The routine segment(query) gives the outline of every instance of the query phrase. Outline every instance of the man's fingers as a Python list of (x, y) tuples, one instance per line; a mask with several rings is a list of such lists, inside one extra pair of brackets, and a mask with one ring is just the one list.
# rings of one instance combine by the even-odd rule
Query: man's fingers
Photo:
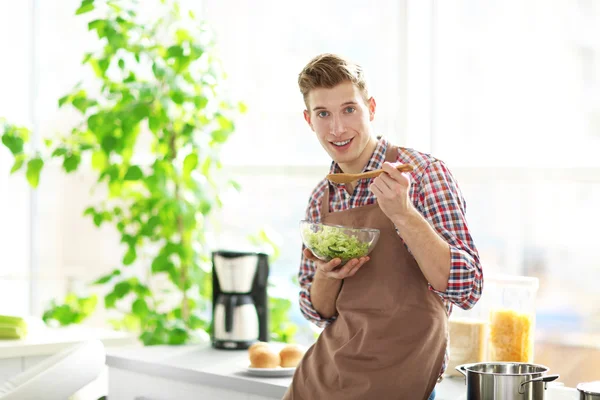
[(322, 270), (326, 272), (330, 272), (332, 271), (340, 265), (341, 261), (339, 258), (335, 258), (326, 263), (324, 263), (321, 267)]
[(380, 176), (375, 179), (377, 179), (381, 181), (382, 185), (378, 185), (379, 187), (392, 189), (398, 182), (392, 177), (386, 174), (381, 174)]
[(306, 258), (310, 260), (314, 260), (316, 258), (310, 249), (304, 247), (303, 254)]
[(349, 261), (341, 268), (339, 270), (330, 272), (329, 276), (336, 279), (342, 279), (353, 276), (358, 270), (363, 265), (371, 258), (368, 257), (363, 257), (359, 259), (353, 259)]
[(377, 185), (375, 180), (370, 186), (371, 191), (377, 196), (375, 197), (381, 197), (383, 194), (380, 188)]
[[(393, 163), (385, 162), (382, 167), (383, 170), (391, 177), (396, 180), (400, 179), (402, 175), (402, 173), (396, 169), (397, 164)], [(386, 174), (381, 174), (384, 175)]]

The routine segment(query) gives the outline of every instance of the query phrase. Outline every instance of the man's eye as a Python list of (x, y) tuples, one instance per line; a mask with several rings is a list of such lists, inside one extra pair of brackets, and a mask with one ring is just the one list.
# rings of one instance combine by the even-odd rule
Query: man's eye
[(319, 116), (317, 117), (323, 118), (327, 116), (328, 116), (329, 113), (326, 111), (320, 111), (317, 115)]
[(346, 108), (345, 111), (345, 112), (351, 114), (349, 113), (353, 113), (357, 110), (354, 107), (350, 106)]

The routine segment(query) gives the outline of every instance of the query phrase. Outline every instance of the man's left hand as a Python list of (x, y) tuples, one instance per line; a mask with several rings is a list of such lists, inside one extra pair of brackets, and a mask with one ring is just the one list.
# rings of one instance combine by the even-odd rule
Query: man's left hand
[(376, 178), (370, 186), (371, 191), (375, 194), (380, 208), (392, 222), (402, 221), (407, 216), (414, 211), (414, 207), (409, 198), (409, 192), (411, 181), (410, 174), (400, 172), (395, 168), (396, 164), (385, 162), (382, 168), (384, 172)]

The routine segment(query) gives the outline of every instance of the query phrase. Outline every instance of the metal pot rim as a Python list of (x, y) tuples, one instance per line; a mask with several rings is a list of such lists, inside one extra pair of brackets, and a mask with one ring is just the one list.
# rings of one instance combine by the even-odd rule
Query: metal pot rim
[[(462, 368), (466, 372), (478, 374), (482, 375), (495, 376), (523, 376), (521, 377), (531, 376), (537, 374), (543, 374), (548, 373), (549, 369), (546, 365), (517, 362), (480, 362), (478, 363), (466, 364), (460, 365), (455, 368), (459, 369)], [(469, 368), (479, 365), (523, 365), (541, 368), (543, 371), (534, 372), (526, 373), (508, 373), (490, 372), (476, 371)]]
[(582, 393), (586, 394), (595, 395), (599, 395), (600, 393), (600, 381), (594, 381), (590, 382), (583, 382), (578, 384), (576, 388)]

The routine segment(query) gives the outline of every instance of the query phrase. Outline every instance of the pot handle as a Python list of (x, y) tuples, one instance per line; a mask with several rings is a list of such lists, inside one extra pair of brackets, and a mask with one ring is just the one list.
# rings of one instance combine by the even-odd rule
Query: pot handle
[[(543, 382), (546, 383), (551, 382), (559, 378), (560, 375), (556, 374), (557, 375), (551, 375), (543, 376), (529, 380), (525, 381), (526, 382), (521, 383), (519, 390), (519, 394), (524, 394), (524, 385), (531, 383), (539, 382)], [(546, 389), (546, 386), (544, 386), (544, 389)]]
[(455, 367), (456, 370), (462, 374), (465, 378), (467, 377), (467, 373), (466, 368), (467, 366), (468, 368), (469, 364), (463, 364)]

